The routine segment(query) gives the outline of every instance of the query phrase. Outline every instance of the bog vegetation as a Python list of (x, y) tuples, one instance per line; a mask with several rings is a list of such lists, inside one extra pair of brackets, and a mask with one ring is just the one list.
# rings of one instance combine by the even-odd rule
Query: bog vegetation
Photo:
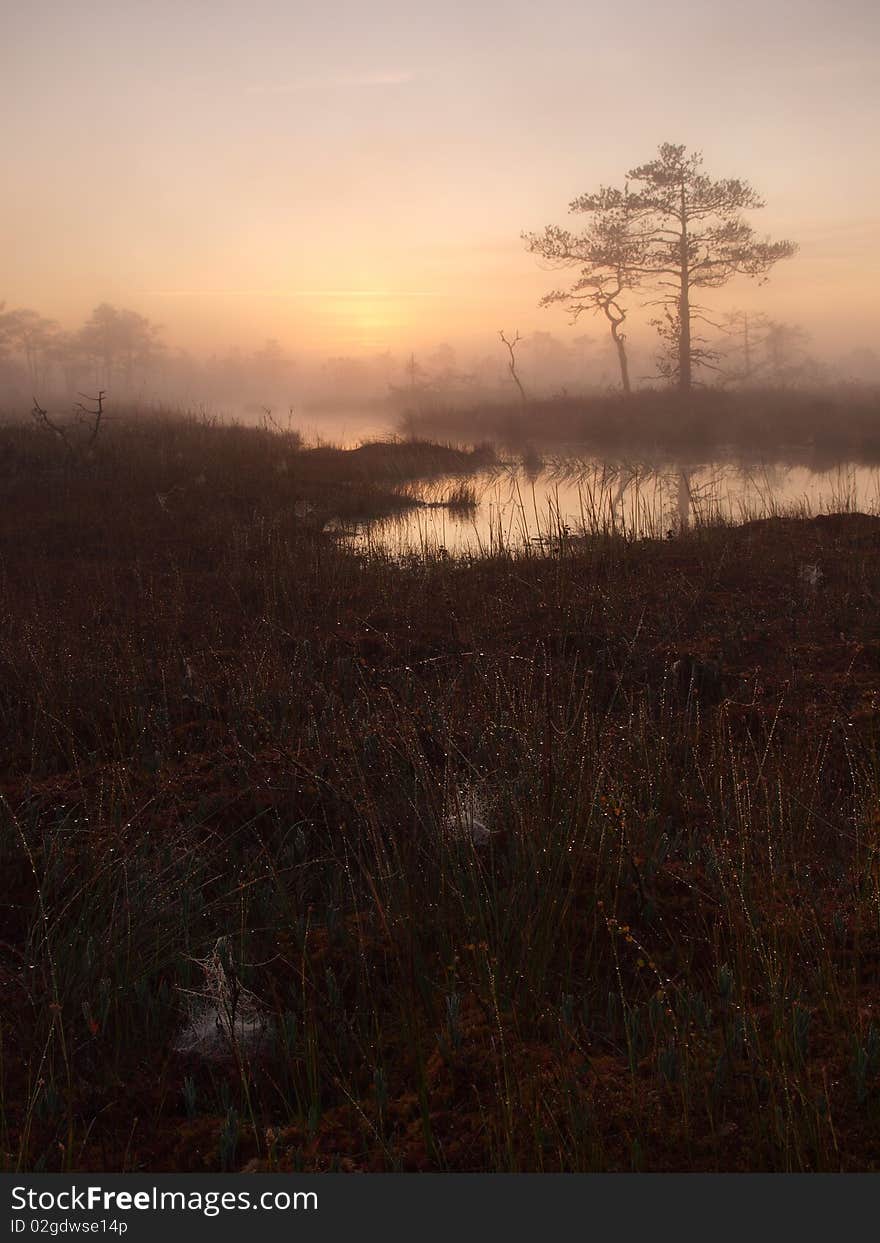
[(670, 389), (648, 389), (629, 395), (611, 392), (592, 396), (560, 396), (519, 401), (494, 401), (462, 406), (424, 404), (413, 406), (398, 418), (398, 426), (405, 435), (489, 439), (517, 449), (536, 444), (564, 446), (601, 456), (694, 461), (714, 455), (741, 462), (804, 461), (820, 469), (844, 461), (874, 465), (880, 458), (880, 388), (876, 385), (837, 384), (806, 389), (757, 387), (742, 390), (698, 389), (684, 401)]
[(879, 1115), (880, 807), (876, 712), (880, 681), (880, 520), (860, 514), (781, 518), (639, 541), (605, 531), (474, 560), (353, 554), (330, 529), (334, 515), (381, 510), (409, 481), (432, 473), (465, 477), (486, 455), (424, 444), (307, 450), (291, 430), (218, 426), (185, 417), (106, 419), (90, 444), (93, 414), (61, 436), (38, 415), (34, 426), (1, 429), (0, 478), (6, 518), (0, 538), (0, 729), (4, 758), (0, 789), (0, 987), (0, 1161), (5, 1169), (175, 1170), (829, 1170), (873, 1168)]

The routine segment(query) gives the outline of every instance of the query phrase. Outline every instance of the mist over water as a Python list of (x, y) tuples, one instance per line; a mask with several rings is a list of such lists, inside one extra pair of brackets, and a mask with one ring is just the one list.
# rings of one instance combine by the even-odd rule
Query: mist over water
[[(327, 443), (346, 449), (354, 448), (365, 442), (395, 438), (398, 434), (393, 414), (377, 410), (365, 411), (352, 408), (329, 409), (325, 408), (311, 408), (307, 406), (294, 424), (307, 444)], [(245, 417), (250, 421), (257, 421), (257, 417), (251, 410)]]

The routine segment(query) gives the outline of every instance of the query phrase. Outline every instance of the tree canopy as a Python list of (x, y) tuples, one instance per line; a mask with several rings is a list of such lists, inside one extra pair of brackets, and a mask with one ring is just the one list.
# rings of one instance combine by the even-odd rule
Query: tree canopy
[(741, 213), (762, 208), (765, 204), (748, 182), (733, 178), (712, 179), (702, 171), (703, 154), (689, 151), (684, 145), (662, 144), (655, 159), (630, 169), (623, 188), (605, 187), (572, 200), (569, 211), (589, 217), (588, 227), (579, 234), (551, 226), (541, 234), (524, 234), (529, 249), (558, 266), (581, 266), (580, 276), (567, 291), (554, 291), (544, 297), (543, 304), (566, 301), (576, 317), (584, 308), (605, 313), (621, 358), (622, 386), (629, 387), (620, 327), (626, 317), (626, 300), (637, 291), (644, 294), (644, 303), (661, 309), (656, 321), (663, 344), (660, 371), (683, 391), (691, 389), (695, 366), (711, 358), (694, 331), (694, 322), (705, 313), (693, 298), (696, 290), (721, 287), (737, 275), (763, 279), (775, 263), (796, 253), (794, 242), (760, 239)]

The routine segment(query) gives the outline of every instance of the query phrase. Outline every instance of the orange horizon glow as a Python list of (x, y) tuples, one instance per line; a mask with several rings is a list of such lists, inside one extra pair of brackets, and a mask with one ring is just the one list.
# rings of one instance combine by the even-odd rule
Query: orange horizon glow
[[(202, 355), (236, 346), (248, 351), (272, 337), (294, 355), (401, 353), (443, 341), (480, 352), (494, 347), (499, 329), (602, 336), (604, 324), (583, 319), (573, 328), (562, 309), (539, 309), (539, 298), (572, 274), (542, 271), (519, 234), (554, 223), (577, 225), (566, 204), (582, 191), (622, 182), (628, 168), (651, 157), (662, 140), (702, 149), (709, 175), (747, 178), (768, 204), (750, 219), (759, 233), (800, 243), (799, 256), (778, 266), (765, 286), (739, 281), (712, 297), (713, 308), (749, 307), (811, 331), (819, 353), (880, 344), (880, 312), (877, 308), (880, 172), (867, 151), (880, 100), (873, 54), (880, 22), (868, 3), (795, 2), (792, 12), (747, 1), (734, 22), (718, 0), (696, 9), (680, 0), (660, 12), (641, 0), (623, 29), (604, 6), (553, 0), (539, 25), (526, 3), (411, 7), (394, 0), (309, 14), (275, 0), (248, 5), (87, 0), (79, 6), (45, 3), (10, 13), (3, 61), (10, 191), (0, 206), (0, 238), (6, 259), (0, 302), (29, 307), (73, 328), (101, 301), (137, 310), (161, 326), (167, 344)], [(631, 333), (650, 345), (649, 314), (632, 312)], [(668, 71), (676, 53), (689, 65), (683, 80)]]

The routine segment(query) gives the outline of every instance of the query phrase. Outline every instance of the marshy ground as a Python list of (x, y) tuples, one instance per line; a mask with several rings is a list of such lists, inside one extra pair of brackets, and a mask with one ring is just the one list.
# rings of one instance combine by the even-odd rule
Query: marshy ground
[(701, 527), (671, 540), (595, 537), (473, 559), (355, 555), (325, 530), (325, 519), (396, 494), (415, 478), (474, 470), (479, 456), (428, 446), (305, 451), (294, 436), (171, 420), (109, 423), (90, 453), (72, 453), (39, 428), (2, 430), (0, 468), (5, 517), (0, 537), (0, 875), (0, 1165), (25, 1170), (863, 1170), (876, 1168), (880, 1122), (880, 774), (876, 752), (880, 681), (880, 519), (857, 513)]
[(820, 389), (784, 388), (698, 388), (685, 396), (670, 387), (641, 389), (631, 394), (615, 392), (582, 396), (526, 397), (522, 400), (450, 406), (438, 401), (401, 413), (398, 426), (410, 436), (488, 438), (516, 445), (563, 442), (604, 457), (666, 455), (692, 457), (722, 451), (733, 460), (759, 462), (777, 456), (821, 470), (844, 460), (875, 466), (880, 460), (880, 391), (876, 385), (841, 383)]

